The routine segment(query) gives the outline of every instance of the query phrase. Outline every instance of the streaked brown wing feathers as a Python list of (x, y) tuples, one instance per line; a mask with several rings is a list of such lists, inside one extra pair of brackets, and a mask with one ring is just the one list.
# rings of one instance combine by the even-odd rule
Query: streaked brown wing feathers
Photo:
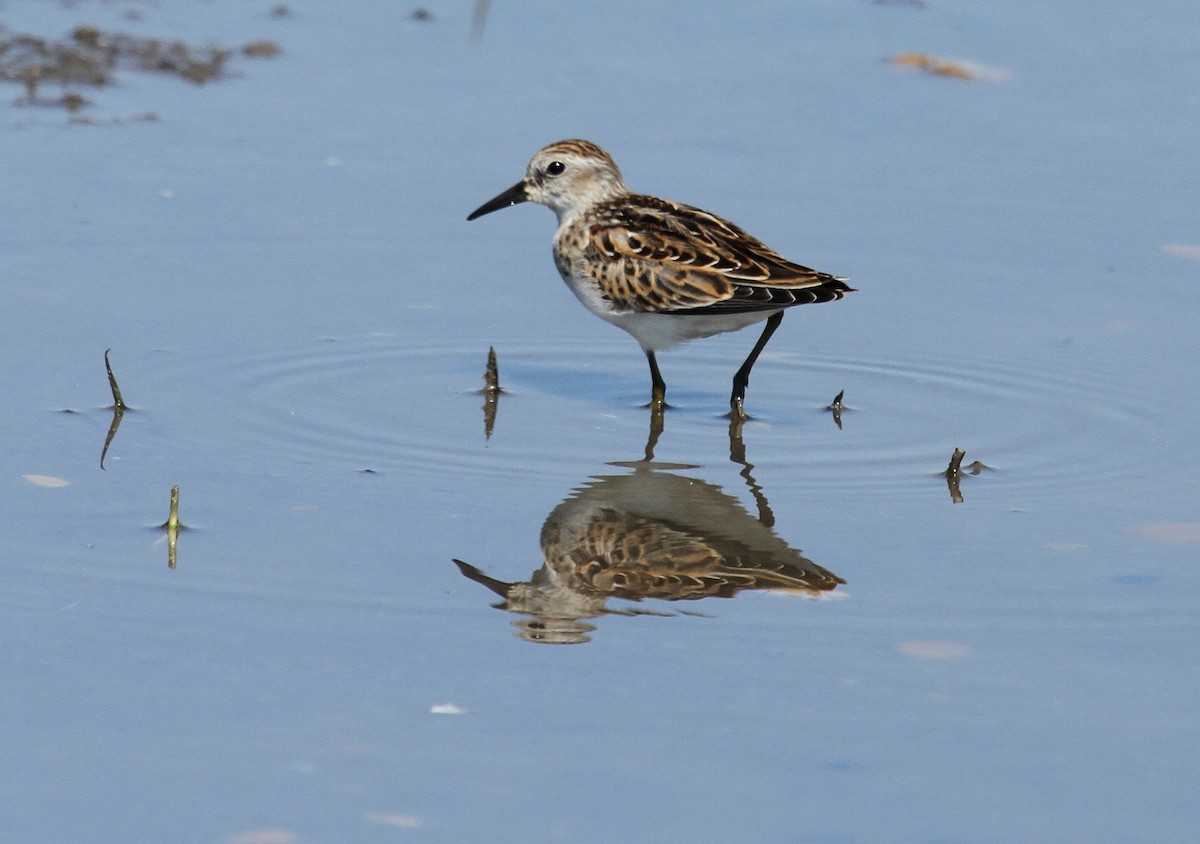
[(647, 196), (627, 196), (597, 209), (588, 229), (588, 245), (600, 260), (593, 267), (603, 267), (601, 282), (607, 295), (619, 307), (641, 311), (677, 311), (696, 314), (767, 310), (840, 298), (852, 290), (840, 279), (791, 262), (736, 226), (699, 209)]

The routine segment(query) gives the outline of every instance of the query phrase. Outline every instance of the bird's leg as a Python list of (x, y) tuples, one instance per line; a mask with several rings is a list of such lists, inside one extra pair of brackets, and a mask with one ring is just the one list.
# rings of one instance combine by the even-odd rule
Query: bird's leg
[(653, 350), (645, 350), (650, 369), (652, 380), (652, 398), (649, 407), (654, 411), (660, 413), (666, 406), (665, 397), (666, 385), (658, 366), (655, 355)]
[(731, 416), (729, 429), (730, 449), (730, 460), (741, 467), (740, 475), (745, 481), (757, 505), (759, 523), (769, 529), (775, 526), (775, 517), (763, 490), (752, 474), (755, 467), (747, 462), (745, 445), (742, 437), (743, 419)]
[(748, 356), (733, 378), (733, 387), (730, 401), (732, 418), (746, 418), (743, 405), (745, 392), (748, 383), (751, 370), (758, 357), (783, 319), (783, 311), (777, 311), (767, 319), (763, 332)]

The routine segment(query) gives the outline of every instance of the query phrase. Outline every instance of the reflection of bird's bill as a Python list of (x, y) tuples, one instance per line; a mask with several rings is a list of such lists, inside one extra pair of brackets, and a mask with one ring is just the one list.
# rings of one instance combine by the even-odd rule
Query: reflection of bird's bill
[(452, 560), (457, 566), (462, 574), (472, 581), (482, 584), (491, 591), (507, 600), (508, 592), (513, 584), (490, 577), (476, 567), (456, 558)]
[(607, 612), (603, 604), (607, 596), (576, 588), (573, 582), (563, 582), (558, 573), (544, 566), (533, 572), (529, 581), (506, 582), (490, 577), (471, 564), (455, 559), (454, 561), (464, 576), (483, 585), (505, 600), (493, 606), (514, 612), (531, 614), (544, 618), (557, 618), (572, 619), (596, 617)]
[(769, 506), (757, 485), (750, 484), (760, 508), (760, 519), (753, 518), (735, 497), (700, 479), (662, 471), (650, 460), (632, 463), (636, 470), (628, 474), (593, 477), (554, 509), (543, 523), (540, 540), (544, 563), (527, 581), (504, 582), (459, 559), (454, 561), (464, 576), (481, 584), (504, 599), (494, 606), (529, 617), (513, 622), (519, 638), (543, 643), (577, 643), (589, 640), (593, 626), (582, 621), (606, 614), (668, 614), (646, 609), (616, 609), (605, 606), (608, 599), (690, 601), (710, 597), (731, 597), (745, 590), (774, 591), (813, 597), (831, 594), (844, 580), (791, 549), (773, 530)]

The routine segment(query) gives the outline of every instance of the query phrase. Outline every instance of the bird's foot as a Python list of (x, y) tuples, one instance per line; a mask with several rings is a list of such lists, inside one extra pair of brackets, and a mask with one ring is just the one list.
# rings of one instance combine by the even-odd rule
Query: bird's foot
[(749, 418), (745, 412), (743, 398), (740, 396), (735, 396), (731, 399), (730, 406), (730, 412), (728, 418), (732, 421), (739, 422), (744, 422)]
[(644, 406), (656, 414), (660, 414), (665, 410), (671, 407), (665, 400), (665, 388), (660, 388), (656, 386), (652, 391), (651, 401)]
[(731, 445), (731, 449), (741, 444), (743, 436), (743, 427), (745, 420), (745, 416), (737, 417), (732, 412), (729, 416), (729, 436)]

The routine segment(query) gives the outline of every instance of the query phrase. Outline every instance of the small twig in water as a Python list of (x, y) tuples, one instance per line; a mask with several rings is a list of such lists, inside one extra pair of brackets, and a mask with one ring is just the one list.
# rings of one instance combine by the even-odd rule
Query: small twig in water
[(961, 464), (965, 454), (964, 450), (956, 448), (947, 468), (944, 473), (953, 503), (963, 503), (964, 499), (961, 493), (960, 485), (961, 477)]
[(484, 378), (485, 384), (483, 392), (485, 399), (483, 407), (485, 419), (485, 439), (489, 441), (493, 432), (497, 412), (499, 395), (504, 391), (500, 388), (497, 359), (494, 347), (489, 348)]
[(844, 388), (837, 395), (830, 405), (825, 408), (832, 413), (833, 419), (840, 431), (842, 428), (842, 421), (841, 417), (843, 408)]
[(179, 500), (179, 485), (174, 485), (171, 489), (169, 515), (166, 524), (168, 548), (168, 566), (173, 570), (176, 566), (176, 548), (178, 532), (180, 527), (178, 514)]
[(948, 478), (959, 475), (961, 470), (961, 463), (965, 456), (965, 451), (960, 449), (956, 448), (944, 474)]
[(101, 469), (105, 471), (105, 459), (110, 446), (113, 441), (127, 407), (124, 402), (112, 369), (109, 357), (110, 349), (106, 349), (104, 356), (107, 375), (114, 402), (111, 408), (113, 412), (113, 418), (108, 431), (101, 455), (100, 462)]
[(499, 380), (497, 358), (494, 347), (489, 347), (485, 375), (485, 393), (492, 395), (501, 392)]
[(120, 410), (124, 410), (128, 407), (124, 402), (110, 363), (109, 356), (111, 349), (106, 349), (104, 355), (107, 375), (114, 401), (113, 408)]
[(113, 417), (102, 450), (100, 461), (100, 466), (102, 470), (106, 470), (105, 461), (107, 453), (114, 439), (120, 424), (123, 418), (124, 410), (118, 406), (113, 406)]

